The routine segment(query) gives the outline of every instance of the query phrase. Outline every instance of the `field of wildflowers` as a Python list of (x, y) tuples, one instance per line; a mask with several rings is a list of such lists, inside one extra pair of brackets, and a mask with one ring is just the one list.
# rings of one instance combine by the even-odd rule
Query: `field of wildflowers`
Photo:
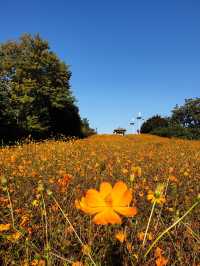
[(25, 266), (64, 265), (80, 266), (93, 265), (150, 265), (162, 266), (169, 265), (183, 265), (200, 266), (200, 141), (190, 141), (162, 138), (149, 135), (131, 135), (127, 136), (97, 135), (84, 140), (53, 141), (51, 140), (38, 143), (31, 142), (13, 147), (5, 147), (0, 149), (0, 175), (1, 179), (0, 196), (0, 265), (21, 265)]

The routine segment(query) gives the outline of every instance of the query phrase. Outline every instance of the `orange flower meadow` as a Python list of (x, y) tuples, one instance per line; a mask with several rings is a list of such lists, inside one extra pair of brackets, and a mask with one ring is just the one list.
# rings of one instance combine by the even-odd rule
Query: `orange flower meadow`
[(164, 138), (148, 135), (129, 135), (125, 136), (97, 135), (89, 138), (80, 140), (70, 139), (60, 141), (50, 140), (39, 142), (29, 142), (0, 148), (0, 265), (56, 265), (60, 266), (67, 265), (116, 265), (125, 266), (129, 265), (142, 266), (189, 265), (196, 266), (200, 264), (199, 255), (199, 202), (197, 198), (199, 194), (200, 151), (200, 141), (191, 141)]

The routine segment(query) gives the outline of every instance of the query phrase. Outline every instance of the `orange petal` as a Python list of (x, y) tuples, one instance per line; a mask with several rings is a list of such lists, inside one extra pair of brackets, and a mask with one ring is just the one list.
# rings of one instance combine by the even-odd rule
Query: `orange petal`
[(161, 257), (162, 255), (163, 250), (159, 247), (157, 247), (154, 253), (154, 256), (157, 257)]
[(112, 196), (113, 207), (114, 206), (120, 206), (120, 202), (123, 195), (127, 190), (127, 187), (125, 183), (121, 181), (118, 181), (114, 186), (111, 194)]
[(89, 189), (86, 194), (85, 201), (88, 206), (93, 207), (106, 207), (106, 203), (105, 202), (101, 196), (101, 194), (97, 191), (94, 189)]
[(162, 257), (158, 257), (156, 260), (156, 266), (166, 266), (168, 262), (168, 259), (164, 258), (166, 257), (160, 256)]
[(154, 197), (153, 192), (151, 195), (150, 192), (147, 196), (147, 200), (149, 200), (149, 201), (153, 199)]
[(96, 214), (94, 218), (93, 217), (93, 222), (96, 224), (100, 224), (105, 225), (110, 223), (113, 224), (121, 224), (121, 219), (117, 213), (115, 213), (112, 209), (108, 209), (110, 210), (107, 210), (103, 212)]
[(127, 190), (122, 196), (120, 202), (120, 207), (124, 207), (128, 206), (131, 202), (132, 198), (132, 194), (131, 190)]
[(130, 217), (135, 216), (137, 212), (137, 209), (134, 207), (114, 207), (114, 210), (120, 214), (125, 216)]
[(0, 232), (9, 230), (11, 226), (11, 224), (0, 224)]
[(112, 187), (110, 183), (106, 182), (102, 182), (100, 186), (100, 193), (103, 198), (105, 198), (111, 193), (112, 189)]
[(99, 212), (99, 208), (95, 208), (95, 207), (88, 206), (87, 202), (86, 202), (84, 197), (83, 197), (80, 202), (80, 209), (86, 213), (91, 215), (96, 213)]
[(91, 215), (97, 213), (98, 211), (98, 209), (94, 208), (92, 208), (89, 206), (87, 204), (84, 197), (82, 197), (81, 201), (79, 203), (80, 209), (86, 213)]

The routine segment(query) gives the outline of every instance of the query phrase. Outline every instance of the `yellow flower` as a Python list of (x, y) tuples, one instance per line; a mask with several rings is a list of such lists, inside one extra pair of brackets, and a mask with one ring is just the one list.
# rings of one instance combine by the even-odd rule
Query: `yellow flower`
[(24, 214), (21, 218), (20, 226), (22, 227), (26, 227), (28, 224), (30, 220), (30, 218), (28, 214)]
[(77, 209), (81, 209), (80, 201), (76, 199), (75, 202), (75, 206)]
[(91, 253), (91, 247), (88, 245), (86, 244), (82, 246), (82, 251), (84, 255), (87, 255)]
[(45, 266), (46, 265), (45, 260), (39, 259), (41, 260), (35, 259), (31, 262), (31, 266)]
[(126, 239), (127, 236), (126, 233), (127, 232), (119, 231), (115, 234), (115, 238), (121, 242), (122, 244)]
[(155, 192), (149, 191), (147, 196), (147, 200), (151, 201), (151, 203), (154, 203), (155, 202), (159, 204), (162, 204), (166, 202), (166, 200), (163, 196), (159, 196), (159, 197), (155, 195)]
[(162, 255), (163, 251), (161, 248), (157, 247), (154, 253), (154, 255), (156, 259), (156, 266), (166, 266), (168, 262), (168, 259), (167, 259)]
[(132, 167), (131, 170), (132, 175), (134, 175), (136, 177), (141, 177), (142, 173), (142, 172), (141, 168), (137, 166), (138, 167)]
[(35, 200), (32, 201), (32, 205), (35, 207), (37, 207), (39, 205), (39, 201), (35, 199)]
[(128, 174), (128, 170), (125, 168), (123, 168), (122, 171), (123, 174), (126, 175)]
[(136, 175), (132, 174), (130, 176), (130, 180), (132, 183), (135, 179), (135, 176)]
[(176, 176), (171, 175), (170, 174), (169, 179), (171, 182), (176, 182), (174, 183), (178, 182), (178, 180)]
[(131, 253), (132, 252), (132, 248), (133, 248), (131, 243), (129, 242), (127, 242), (126, 245), (127, 250)]
[(162, 257), (158, 257), (156, 260), (156, 266), (166, 266), (168, 262), (168, 259), (164, 258), (166, 257), (160, 256)]
[(158, 184), (157, 188), (156, 188), (155, 192), (151, 191), (151, 190), (149, 191), (147, 196), (147, 200), (151, 201), (151, 203), (155, 203), (153, 202), (160, 204), (162, 204), (166, 202), (166, 200), (163, 194), (164, 192), (164, 185), (162, 184)]
[(7, 239), (12, 242), (14, 242), (18, 240), (21, 236), (21, 233), (19, 232), (17, 232), (12, 234), (8, 236), (7, 235)]
[(78, 261), (74, 262), (73, 261), (72, 266), (84, 266), (82, 262)]
[(105, 182), (101, 183), (100, 187), (100, 191), (93, 189), (88, 190), (85, 197), (82, 197), (81, 201), (75, 203), (78, 209), (80, 209), (86, 213), (90, 215), (95, 215), (92, 221), (96, 224), (100, 224), (104, 225), (109, 224), (121, 224), (121, 217), (117, 214), (120, 214), (127, 217), (131, 217), (135, 215), (137, 211), (135, 207), (129, 207), (129, 205), (132, 200), (132, 193), (130, 189), (128, 189), (125, 183), (119, 180), (112, 189), (111, 183)]
[[(143, 232), (141, 232), (137, 234), (138, 239), (141, 241), (143, 241), (145, 233)], [(153, 238), (152, 233), (147, 233), (147, 238), (148, 240), (152, 240)]]
[(7, 231), (10, 229), (11, 225), (12, 224), (0, 224), (0, 232)]

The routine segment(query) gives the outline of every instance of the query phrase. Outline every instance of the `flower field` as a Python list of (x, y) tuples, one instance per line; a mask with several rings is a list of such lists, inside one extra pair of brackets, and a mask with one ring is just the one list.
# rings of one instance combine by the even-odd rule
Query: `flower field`
[(140, 265), (154, 265), (158, 266), (173, 265), (200, 266), (200, 141), (191, 141), (161, 138), (149, 135), (130, 135), (126, 136), (98, 135), (82, 140), (54, 141), (50, 140), (39, 143), (32, 142), (13, 147), (5, 147), (0, 149), (0, 175), (1, 179), (0, 196), (0, 265), (21, 265), (25, 266), (64, 265), (80, 266), (93, 265)]

